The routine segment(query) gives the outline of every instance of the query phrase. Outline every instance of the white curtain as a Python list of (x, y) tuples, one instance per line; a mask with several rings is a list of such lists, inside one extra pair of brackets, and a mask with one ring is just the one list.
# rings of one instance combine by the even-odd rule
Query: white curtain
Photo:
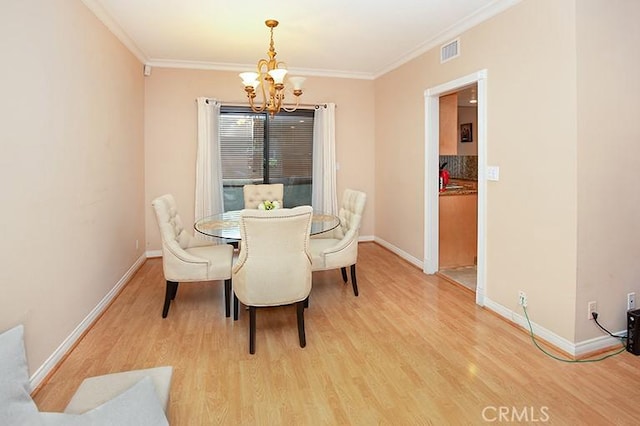
[(198, 144), (196, 162), (195, 209), (195, 220), (214, 214), (223, 212), (224, 207), (223, 200), (221, 160), (219, 137), (219, 126), (220, 102), (199, 96), (197, 103)]
[(312, 205), (315, 211), (338, 214), (336, 176), (335, 143), (335, 104), (329, 103), (316, 107), (314, 118), (313, 150)]

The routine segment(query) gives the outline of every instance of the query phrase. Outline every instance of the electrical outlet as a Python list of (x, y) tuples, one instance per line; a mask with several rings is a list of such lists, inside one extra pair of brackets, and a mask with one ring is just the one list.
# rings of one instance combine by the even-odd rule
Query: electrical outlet
[(139, 248), (139, 240), (136, 240), (135, 243), (135, 249), (138, 250)]
[(523, 291), (519, 291), (518, 298), (518, 303), (520, 306), (527, 307), (527, 297), (525, 292)]
[(627, 310), (631, 310), (635, 309), (635, 292), (630, 292), (632, 293), (628, 293), (627, 298)]
[(592, 302), (588, 302), (588, 318), (589, 320), (593, 320), (594, 319), (592, 314), (595, 312), (597, 313), (597, 306), (596, 301), (590, 301)]

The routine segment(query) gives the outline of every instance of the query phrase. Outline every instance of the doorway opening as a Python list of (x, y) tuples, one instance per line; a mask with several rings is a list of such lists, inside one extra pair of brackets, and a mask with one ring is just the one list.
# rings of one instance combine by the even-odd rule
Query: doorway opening
[(435, 274), (439, 269), (440, 198), (439, 194), (440, 184), (440, 104), (440, 97), (458, 92), (465, 88), (476, 85), (477, 115), (477, 236), (476, 251), (477, 255), (476, 270), (476, 303), (482, 306), (484, 302), (486, 279), (486, 168), (487, 164), (486, 153), (487, 148), (486, 135), (486, 96), (487, 70), (482, 70), (426, 90), (425, 95), (425, 171), (424, 183), (425, 191), (425, 237), (423, 271), (428, 274)]
[(441, 177), (439, 203), (439, 266), (438, 275), (475, 293), (477, 285), (477, 195), (478, 167), (477, 106), (477, 82), (451, 93), (440, 97), (439, 114), (439, 160)]

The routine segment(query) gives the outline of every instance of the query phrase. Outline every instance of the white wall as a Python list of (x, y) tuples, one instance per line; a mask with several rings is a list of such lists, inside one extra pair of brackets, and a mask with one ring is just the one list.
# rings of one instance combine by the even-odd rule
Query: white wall
[[(0, 69), (0, 143), (2, 147), (0, 157), (0, 200), (3, 237), (0, 252), (2, 275), (0, 283), (0, 331), (24, 322), (29, 365), (32, 373), (44, 363), (125, 274), (142, 254), (144, 235), (143, 81), (142, 66), (114, 37), (79, 0), (33, 0), (29, 1), (3, 1), (0, 5), (0, 50), (3, 60)], [(140, 240), (140, 250), (135, 248), (135, 240)]]
[(490, 300), (512, 311), (523, 314), (517, 303), (519, 290), (528, 294), (529, 312), (534, 322), (569, 341), (573, 341), (575, 329), (577, 206), (577, 159), (575, 1), (571, 0), (525, 0), (460, 35), (461, 56), (441, 65), (437, 47), (375, 81), (376, 117), (376, 235), (418, 259), (424, 259), (424, 149), (425, 131), (424, 91), (483, 69), (487, 70), (488, 128), (487, 154), (488, 164), (500, 166), (500, 181), (487, 183), (487, 273), (486, 294)]
[(598, 335), (597, 327), (587, 319), (587, 303), (596, 300), (600, 322), (613, 331), (626, 330), (626, 305), (627, 293), (634, 292), (640, 297), (640, 222), (637, 215), (640, 210), (640, 192), (633, 185), (638, 179), (638, 162), (640, 158), (640, 136), (638, 96), (640, 92), (640, 80), (637, 76), (640, 65), (640, 2), (625, 0), (582, 0), (577, 2), (578, 116), (578, 281), (576, 320), (576, 337), (578, 341)]

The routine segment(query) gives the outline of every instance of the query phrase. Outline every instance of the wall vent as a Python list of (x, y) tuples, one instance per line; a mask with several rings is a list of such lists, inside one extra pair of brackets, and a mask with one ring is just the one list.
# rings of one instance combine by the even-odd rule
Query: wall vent
[(460, 55), (459, 42), (459, 38), (445, 44), (441, 46), (441, 64), (455, 58)]

